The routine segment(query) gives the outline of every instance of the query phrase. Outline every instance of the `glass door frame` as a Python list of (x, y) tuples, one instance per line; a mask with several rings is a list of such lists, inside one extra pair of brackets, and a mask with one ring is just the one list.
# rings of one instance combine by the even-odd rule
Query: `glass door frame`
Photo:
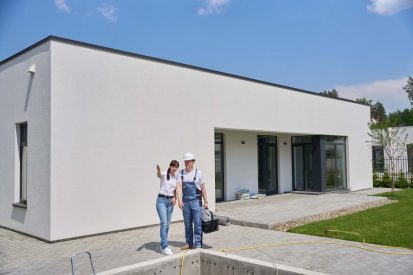
[[(224, 134), (222, 133), (214, 133), (214, 149), (215, 169), (215, 201), (224, 201), (225, 199), (225, 155), (224, 138)], [(220, 176), (222, 184), (222, 190), (221, 194), (218, 194), (216, 187), (217, 172), (216, 165), (216, 145), (220, 145), (221, 153), (221, 167), (222, 175)], [(217, 137), (219, 137), (219, 142), (217, 142)]]
[[(258, 164), (257, 162), (258, 174), (258, 189), (259, 193), (263, 192), (268, 195), (277, 194), (279, 191), (279, 181), (278, 176), (279, 178), (278, 165), (278, 141), (277, 136), (269, 135), (257, 135), (257, 158)], [(260, 178), (261, 173), (260, 169), (264, 169), (263, 168), (260, 164), (262, 160), (263, 161), (260, 157), (260, 146), (264, 146), (268, 148), (272, 146), (275, 150), (274, 168), (273, 166), (272, 168), (272, 172), (276, 175), (273, 177), (275, 181), (275, 189), (270, 191), (267, 183), (264, 189), (259, 187), (263, 185), (261, 183), (263, 180), (267, 182), (267, 178), (263, 179)], [(274, 142), (268, 142), (262, 143), (260, 142), (260, 138), (269, 138), (274, 139)]]
[[(334, 182), (334, 188), (328, 188), (329, 175), (327, 173), (327, 163), (323, 164), (325, 165), (325, 187), (327, 192), (346, 189), (348, 188), (347, 175), (347, 148), (346, 143), (325, 143), (323, 147), (324, 147), (324, 155), (326, 155), (326, 151), (327, 151), (326, 147), (329, 146), (334, 147), (334, 151), (335, 155), (334, 160), (334, 168), (335, 172), (340, 170), (338, 169), (340, 169), (339, 165), (337, 165), (337, 153), (338, 149), (337, 148), (338, 146), (343, 147), (344, 164), (344, 168), (342, 172), (344, 178), (343, 181), (344, 186), (339, 186), (339, 180), (337, 175), (333, 176)], [(327, 157), (324, 159), (327, 160)]]
[[(292, 151), (291, 149), (292, 159), (292, 169), (293, 187), (293, 191), (307, 191), (312, 192), (314, 188), (314, 186), (310, 190), (308, 187), (308, 182), (309, 181), (305, 180), (303, 185), (303, 189), (297, 189), (296, 186), (296, 170), (295, 172), (296, 167), (296, 163), (295, 148), (298, 147), (302, 147), (303, 151), (302, 150), (303, 163), (304, 167), (303, 168), (303, 176), (304, 178), (312, 181), (314, 179), (308, 179), (305, 175), (308, 171), (309, 167), (307, 167), (307, 162), (304, 160), (306, 159), (305, 155), (306, 151), (306, 147), (310, 146), (311, 161), (313, 165), (314, 163), (312, 153), (312, 143), (293, 143), (291, 137)], [(310, 168), (314, 170), (314, 167)]]

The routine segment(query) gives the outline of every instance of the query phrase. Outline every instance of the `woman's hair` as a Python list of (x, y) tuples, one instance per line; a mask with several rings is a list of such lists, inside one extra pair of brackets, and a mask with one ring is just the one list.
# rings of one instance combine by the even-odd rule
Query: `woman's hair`
[(170, 163), (170, 164), (167, 171), (167, 180), (170, 180), (170, 167), (177, 167), (178, 169), (179, 165), (179, 162), (175, 160), (172, 160)]

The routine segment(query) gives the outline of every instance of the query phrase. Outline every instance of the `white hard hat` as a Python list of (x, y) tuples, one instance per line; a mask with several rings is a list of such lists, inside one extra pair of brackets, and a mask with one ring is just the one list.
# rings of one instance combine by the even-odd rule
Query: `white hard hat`
[(187, 152), (183, 157), (184, 161), (193, 160), (195, 160), (195, 155), (190, 152)]

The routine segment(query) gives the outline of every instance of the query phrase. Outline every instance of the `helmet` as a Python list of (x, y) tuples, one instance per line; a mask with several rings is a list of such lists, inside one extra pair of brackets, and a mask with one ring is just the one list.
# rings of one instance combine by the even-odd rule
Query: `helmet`
[(195, 160), (195, 155), (190, 152), (187, 152), (183, 157), (184, 161), (193, 160)]

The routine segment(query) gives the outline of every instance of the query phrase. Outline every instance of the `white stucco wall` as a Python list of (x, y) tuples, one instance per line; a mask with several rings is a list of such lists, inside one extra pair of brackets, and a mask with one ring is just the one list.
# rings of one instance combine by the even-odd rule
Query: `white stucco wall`
[[(258, 170), (257, 133), (243, 132), (219, 131), (224, 134), (225, 162), (225, 192), (224, 190), (225, 200), (236, 200), (236, 192), (245, 189), (249, 189), (251, 194), (255, 194), (258, 193)], [(241, 144), (241, 140), (245, 140), (245, 144)]]
[(405, 132), (403, 133), (407, 134), (407, 141), (406, 139), (407, 144), (413, 144), (413, 126), (404, 126), (406, 127), (401, 127)]
[[(214, 210), (214, 130), (210, 121), (211, 111), (211, 100), (206, 101), (199, 96), (198, 83), (190, 78), (175, 82), (182, 72), (174, 67), (120, 55), (114, 55), (106, 52), (52, 42), (52, 97), (51, 144), (52, 174), (52, 239), (57, 239), (159, 223), (155, 207), (156, 196), (159, 191), (159, 181), (156, 176), (156, 163), (165, 170), (171, 159), (177, 159), (183, 168), (182, 155), (189, 150), (198, 156), (196, 166), (204, 172), (210, 197), (210, 207)], [(176, 206), (174, 219), (182, 218), (181, 212)]]
[(278, 148), (278, 160), (279, 182), (279, 193), (283, 193), (292, 191), (293, 184), (292, 167), (292, 154), (291, 139), (291, 135), (283, 134), (277, 134)]
[[(49, 43), (45, 43), (1, 65), (0, 66), (0, 225), (45, 239), (49, 239), (50, 233), (50, 60)], [(28, 122), (28, 159), (27, 208), (12, 206), (19, 201), (20, 187), (18, 144), (16, 133), (16, 123)], [(33, 76), (27, 71), (33, 63), (36, 67), (36, 72)]]
[[(413, 126), (406, 126), (404, 127), (400, 127), (402, 132), (404, 130), (403, 135), (407, 135), (406, 144), (413, 144)], [(406, 149), (403, 158), (408, 158), (407, 151), (407, 147)]]

